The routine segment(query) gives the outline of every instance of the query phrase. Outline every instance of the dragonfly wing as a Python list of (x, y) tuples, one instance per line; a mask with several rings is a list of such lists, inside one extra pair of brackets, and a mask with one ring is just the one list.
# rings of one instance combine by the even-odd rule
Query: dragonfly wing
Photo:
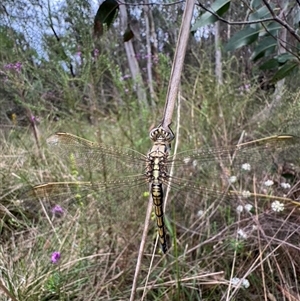
[(87, 217), (89, 223), (94, 224), (98, 232), (115, 235), (124, 241), (131, 241), (138, 249), (139, 241), (139, 236), (145, 217), (146, 206), (149, 199), (149, 185), (142, 176), (137, 177), (131, 177), (123, 180), (104, 183), (80, 182), (57, 182), (41, 184), (31, 188), (22, 193), (19, 197), (22, 201), (24, 209), (34, 217), (40, 219), (45, 217), (45, 211), (50, 218), (54, 218), (55, 214), (55, 205), (59, 205), (62, 209), (64, 213), (64, 217), (74, 218), (78, 215), (78, 211), (85, 211), (96, 215)]
[[(277, 199), (287, 204), (296, 205), (292, 198), (286, 197), (287, 191), (280, 186), (280, 176), (277, 166), (279, 161), (298, 159), (300, 139), (293, 136), (275, 136), (223, 149), (203, 149), (179, 154), (170, 164), (174, 163), (173, 175), (166, 180), (165, 184), (171, 188), (167, 206), (167, 212), (172, 219), (186, 229), (194, 230), (201, 229), (201, 225), (206, 222), (215, 223), (216, 229), (220, 228), (236, 219), (237, 215), (236, 209), (238, 205), (244, 205), (248, 204), (254, 206), (258, 203), (261, 207), (256, 209), (259, 213), (271, 208), (271, 203)], [(226, 222), (223, 217), (228, 218)]]
[[(174, 174), (175, 178), (181, 179), (198, 183), (199, 186), (215, 189), (215, 185), (221, 190), (227, 187), (228, 183), (234, 182), (234, 177), (236, 180), (247, 179), (253, 180), (248, 175), (257, 175), (262, 178), (270, 175), (270, 172), (278, 171), (282, 166), (284, 162), (298, 162), (299, 154), (300, 138), (288, 135), (284, 136), (275, 136), (257, 140), (222, 149), (204, 149), (185, 152), (178, 155), (174, 160), (170, 160), (169, 165), (169, 171), (174, 163)], [(248, 191), (249, 187), (244, 183), (244, 189)]]
[(82, 168), (85, 172), (89, 172), (93, 171), (99, 173), (97, 174), (103, 178), (97, 180), (112, 180), (117, 174), (120, 176), (125, 176), (130, 174), (134, 175), (142, 173), (145, 169), (146, 163), (146, 157), (139, 153), (129, 149), (121, 149), (92, 142), (68, 133), (57, 133), (48, 138), (47, 142), (50, 148), (69, 164), (72, 170), (76, 170), (78, 168)]

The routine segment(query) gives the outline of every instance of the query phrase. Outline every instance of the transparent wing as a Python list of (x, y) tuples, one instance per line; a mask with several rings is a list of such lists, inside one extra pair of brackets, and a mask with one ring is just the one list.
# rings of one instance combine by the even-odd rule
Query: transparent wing
[[(171, 156), (168, 161), (169, 169), (174, 165), (175, 171), (178, 175), (178, 177), (195, 179), (195, 175), (201, 173), (209, 178), (214, 178), (230, 174), (239, 173), (243, 170), (243, 164), (250, 164), (249, 168), (257, 173), (267, 171), (276, 164), (280, 165), (282, 159), (297, 159), (299, 154), (298, 148), (300, 138), (289, 135), (282, 135), (278, 136), (273, 136), (244, 143), (226, 148), (219, 149), (213, 148), (206, 149), (192, 150), (180, 153), (174, 158)], [(68, 133), (57, 133), (47, 140), (49, 146), (73, 168), (82, 167), (87, 171), (99, 174), (104, 174), (110, 178), (110, 173), (115, 180), (117, 170), (120, 177), (130, 175), (141, 175), (145, 172), (146, 160), (146, 156), (129, 149), (121, 149), (92, 142)]]
[[(222, 149), (203, 149), (184, 152), (171, 159), (169, 163), (174, 165), (173, 174), (166, 183), (171, 189), (166, 212), (171, 216), (175, 213), (174, 219), (185, 229), (200, 229), (202, 224), (207, 221), (215, 223), (216, 227), (223, 227), (237, 216), (236, 206), (251, 205), (257, 213), (272, 209), (272, 203), (276, 201), (282, 202), (287, 206), (298, 207), (297, 196), (289, 194), (289, 190), (284, 187), (291, 187), (298, 181), (297, 177), (290, 179), (285, 178), (284, 169), (286, 165), (295, 166), (299, 160), (299, 152), (300, 138), (288, 135), (274, 136), (245, 143)], [(225, 210), (229, 220), (224, 222), (224, 214)], [(281, 183), (290, 184), (285, 186)]]
[[(292, 204), (293, 200), (285, 197), (286, 192), (279, 188), (280, 179), (274, 179), (281, 174), (277, 172), (280, 165), (287, 160), (298, 160), (300, 138), (286, 135), (284, 136), (274, 136), (221, 149), (202, 149), (183, 152), (174, 157), (170, 157), (167, 164), (170, 172), (173, 164), (174, 172), (166, 178), (164, 185), (166, 194), (167, 187), (171, 187), (166, 211), (170, 218), (183, 228), (196, 230), (209, 218), (220, 226), (224, 225), (223, 214), (217, 214), (221, 210), (228, 210), (228, 216), (234, 214), (236, 208), (228, 208), (229, 204), (242, 204), (249, 203), (255, 205), (259, 198), (262, 208), (269, 206), (275, 195)], [(115, 226), (115, 232), (122, 230), (127, 222), (139, 227), (144, 219), (149, 186), (145, 176), (146, 156), (131, 150), (123, 150), (95, 143), (67, 133), (59, 133), (52, 136), (48, 140), (50, 147), (54, 150), (74, 168), (80, 167), (89, 173), (96, 173), (92, 178), (101, 182), (94, 182), (72, 183), (68, 182), (50, 183), (39, 185), (25, 193), (24, 199), (29, 200), (45, 198), (49, 201), (49, 208), (57, 203), (69, 208), (78, 208), (78, 204), (92, 202), (100, 213), (101, 219), (104, 223), (108, 221)], [(263, 183), (270, 179), (277, 184), (271, 188)], [(232, 181), (232, 177), (236, 177), (236, 181)]]
[(272, 168), (275, 164), (279, 165), (286, 160), (297, 160), (299, 156), (299, 150), (300, 138), (289, 135), (282, 135), (278, 136), (273, 136), (248, 142), (221, 149), (202, 149), (183, 152), (178, 154), (174, 159), (170, 158), (170, 164), (173, 164), (181, 170), (185, 169), (191, 171), (198, 172), (202, 172), (205, 174), (213, 174), (213, 176), (219, 175), (223, 173), (231, 174), (234, 172), (240, 172), (243, 168), (243, 164), (250, 164), (250, 169), (255, 171), (256, 173), (263, 172)]
[[(134, 248), (138, 249), (140, 236), (145, 215), (145, 210), (149, 197), (149, 186), (145, 179), (138, 177), (130, 177), (117, 181), (101, 183), (83, 182), (51, 182), (31, 187), (25, 190), (19, 198), (22, 199), (23, 208), (31, 215), (33, 219), (45, 219), (45, 215), (57, 222), (58, 221), (67, 218), (76, 220), (79, 211), (87, 212), (89, 215), (85, 218), (90, 225), (95, 225), (95, 233), (99, 233), (101, 239), (106, 241), (106, 247), (113, 241), (117, 242), (122, 241), (122, 244), (130, 242), (134, 244)], [(59, 216), (63, 218), (55, 219), (57, 205), (60, 209)], [(156, 231), (153, 224), (153, 231)]]
[(135, 151), (129, 149), (123, 150), (110, 146), (95, 143), (68, 133), (57, 133), (48, 138), (47, 142), (50, 148), (68, 163), (72, 169), (81, 168), (88, 173), (97, 173), (97, 179), (101, 181), (112, 180), (112, 177), (115, 178), (116, 174), (120, 176), (135, 175), (144, 173), (146, 164), (146, 156), (143, 155)]

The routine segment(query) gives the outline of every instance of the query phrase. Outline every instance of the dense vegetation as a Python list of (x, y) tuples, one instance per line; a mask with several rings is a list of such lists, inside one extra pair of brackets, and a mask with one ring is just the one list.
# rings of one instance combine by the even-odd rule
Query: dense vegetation
[[(46, 139), (56, 131), (67, 132), (116, 149), (132, 149), (145, 154), (151, 145), (148, 132), (161, 121), (175, 46), (184, 4), (141, 6), (127, 6), (127, 16), (122, 11), (112, 25), (99, 35), (93, 33), (95, 15), (98, 8), (93, 3), (78, 0), (58, 2), (55, 7), (41, 1), (33, 2), (24, 0), (16, 4), (6, 0), (2, 3), (0, 30), (0, 131), (1, 138), (0, 205), (0, 276), (0, 300), (128, 300), (130, 293), (139, 246), (147, 200), (147, 186), (118, 186), (106, 197), (110, 203), (102, 203), (103, 191), (75, 191), (73, 198), (66, 194), (41, 198), (29, 193), (32, 186), (53, 181), (112, 180), (122, 178), (123, 172), (114, 162), (108, 162), (107, 172), (99, 173), (99, 166), (92, 162), (83, 168), (71, 164), (47, 146)], [(300, 138), (293, 138), (292, 143), (256, 144), (241, 159), (240, 163), (251, 164), (251, 171), (241, 175), (243, 189), (266, 195), (253, 197), (248, 200), (227, 197), (216, 192), (225, 190), (225, 177), (230, 172), (228, 158), (209, 155), (209, 151), (278, 134), (299, 135), (300, 92), (297, 82), (298, 69), (286, 79), (279, 93), (277, 81), (271, 82), (272, 77), (259, 69), (261, 62), (251, 61), (252, 46), (242, 48), (235, 53), (222, 51), (222, 82), (216, 71), (213, 24), (191, 34), (174, 120), (171, 126), (176, 135), (179, 153), (191, 149), (202, 150), (203, 155), (187, 169), (178, 165), (178, 174), (192, 178), (213, 192), (205, 198), (196, 191), (184, 189), (185, 181), (172, 190), (168, 226), (170, 253), (165, 256), (155, 246), (156, 228), (153, 220), (148, 236), (137, 293), (137, 300), (159, 300), (300, 300), (299, 276), (300, 272), (298, 186), (300, 165), (298, 157)], [(245, 7), (232, 0), (231, 15), (245, 13)], [(135, 36), (124, 43), (123, 33), (129, 25)], [(225, 46), (228, 25), (221, 24), (221, 39)], [(127, 43), (131, 43), (136, 57), (128, 57)], [(269, 106), (280, 93), (280, 98), (272, 110), (268, 110)], [(151, 38), (151, 25), (156, 33), (156, 43)]]

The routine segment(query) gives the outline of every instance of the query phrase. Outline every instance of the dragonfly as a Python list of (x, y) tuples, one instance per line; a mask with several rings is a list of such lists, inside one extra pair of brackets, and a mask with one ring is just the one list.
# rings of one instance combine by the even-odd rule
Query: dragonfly
[[(157, 230), (162, 252), (166, 253), (168, 249), (164, 207), (166, 190), (170, 188), (167, 207), (176, 217), (175, 223), (182, 227), (188, 228), (197, 223), (201, 209), (207, 209), (208, 199), (220, 205), (229, 201), (248, 202), (256, 198), (271, 199), (280, 198), (280, 188), (276, 196), (267, 195), (260, 182), (255, 192), (251, 193), (249, 187), (253, 189), (252, 180), (254, 175), (260, 175), (260, 179), (265, 179), (281, 164), (277, 161), (298, 159), (300, 138), (290, 135), (277, 135), (252, 141), (245, 142), (224, 148), (203, 148), (185, 151), (171, 156), (171, 143), (175, 136), (170, 128), (166, 130), (160, 125), (150, 132), (150, 138), (153, 144), (146, 156), (132, 149), (125, 149), (93, 142), (69, 133), (60, 132), (48, 137), (47, 142), (51, 150), (55, 151), (64, 162), (68, 161), (75, 176), (80, 177), (78, 169), (82, 169), (89, 177), (88, 181), (48, 182), (34, 186), (26, 192), (25, 198), (41, 198), (46, 197), (56, 201), (68, 201), (70, 206), (74, 200), (81, 200), (91, 194), (101, 203), (102, 217), (114, 220), (133, 220), (145, 210), (145, 197), (148, 191), (152, 198), (156, 220)], [(282, 200), (294, 201), (283, 196)]]

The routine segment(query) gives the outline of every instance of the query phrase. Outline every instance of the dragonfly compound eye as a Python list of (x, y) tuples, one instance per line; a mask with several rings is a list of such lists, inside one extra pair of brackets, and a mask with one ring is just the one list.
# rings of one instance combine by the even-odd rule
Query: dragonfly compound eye
[(158, 127), (153, 129), (150, 133), (150, 139), (153, 141), (157, 141), (159, 140), (165, 142), (170, 142), (174, 139), (174, 135), (170, 129), (170, 132), (167, 131), (161, 126)]

